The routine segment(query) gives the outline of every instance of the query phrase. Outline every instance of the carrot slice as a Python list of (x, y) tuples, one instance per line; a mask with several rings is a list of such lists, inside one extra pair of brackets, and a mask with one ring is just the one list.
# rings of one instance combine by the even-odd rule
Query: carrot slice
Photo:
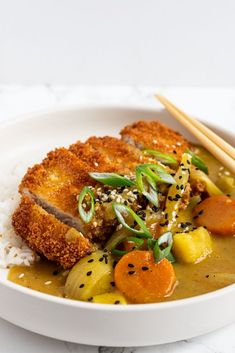
[(114, 277), (116, 286), (132, 303), (149, 303), (159, 301), (172, 293), (176, 280), (174, 269), (170, 262), (165, 258), (158, 263), (154, 262), (153, 251), (146, 251), (136, 250), (124, 255), (115, 267)]
[(228, 197), (223, 195), (217, 195), (208, 198), (201, 202), (199, 205), (195, 207), (194, 212), (194, 216), (195, 220), (198, 225), (204, 226), (210, 231), (215, 234), (226, 236), (227, 235), (235, 235), (235, 201)]

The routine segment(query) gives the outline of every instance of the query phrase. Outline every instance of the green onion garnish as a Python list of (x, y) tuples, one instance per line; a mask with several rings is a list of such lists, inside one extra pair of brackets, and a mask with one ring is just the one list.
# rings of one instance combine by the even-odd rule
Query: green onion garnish
[[(136, 184), (141, 193), (154, 205), (157, 207), (158, 207), (158, 198), (156, 181), (151, 177), (149, 175), (148, 169), (146, 168), (142, 168), (142, 166), (137, 166), (136, 169)], [(145, 181), (144, 183), (143, 177), (145, 177)], [(145, 188), (148, 187), (148, 190)]]
[[(143, 244), (144, 244), (144, 240), (136, 237), (126, 237), (117, 244), (115, 245), (117, 246), (121, 244), (122, 242), (127, 241), (132, 242), (136, 244), (131, 251), (140, 249)], [(122, 256), (128, 253), (128, 251), (120, 250), (115, 248), (111, 250), (113, 254), (118, 256)]]
[(197, 168), (201, 170), (206, 174), (208, 174), (209, 173), (208, 168), (203, 160), (197, 155), (193, 152), (191, 150), (187, 149), (186, 152), (187, 153), (191, 155), (192, 157), (191, 161), (193, 165), (197, 167)]
[(173, 165), (178, 163), (176, 159), (172, 156), (168, 154), (155, 150), (144, 149), (146, 150), (142, 151), (147, 154), (153, 155), (156, 159), (162, 163), (167, 165), (169, 164), (173, 164)]
[[(152, 238), (152, 236), (146, 225), (142, 219), (130, 208), (120, 203), (113, 203), (113, 209), (119, 222), (127, 229), (134, 233), (140, 237), (147, 238)], [(126, 223), (124, 216), (131, 218), (138, 224), (140, 228), (139, 230), (131, 227)]]
[(161, 167), (159, 165), (151, 164), (144, 164), (139, 166), (142, 170), (146, 170), (145, 171), (148, 175), (150, 177), (157, 182), (165, 183), (170, 184), (175, 184), (175, 182), (174, 178)]
[(123, 186), (134, 186), (135, 184), (133, 181), (126, 177), (119, 175), (115, 173), (97, 173), (93, 172), (95, 173), (89, 173), (90, 177), (91, 177), (97, 181), (104, 184), (105, 185), (116, 187)]
[[(168, 258), (169, 262), (170, 261), (170, 257), (173, 261), (173, 257), (171, 253), (171, 249), (173, 244), (173, 240), (172, 233), (170, 232), (166, 232), (158, 238), (155, 244), (153, 249), (154, 257), (156, 263), (160, 262), (163, 258)], [(161, 247), (163, 244), (167, 244), (167, 247), (161, 249)]]
[[(83, 188), (79, 196), (78, 205), (78, 209), (80, 216), (85, 223), (89, 223), (91, 220), (94, 214), (94, 194), (92, 190), (88, 187), (87, 186)], [(89, 206), (90, 206), (90, 208), (88, 212), (86, 212), (83, 206), (84, 203)], [(87, 195), (89, 195), (89, 201), (86, 200)]]

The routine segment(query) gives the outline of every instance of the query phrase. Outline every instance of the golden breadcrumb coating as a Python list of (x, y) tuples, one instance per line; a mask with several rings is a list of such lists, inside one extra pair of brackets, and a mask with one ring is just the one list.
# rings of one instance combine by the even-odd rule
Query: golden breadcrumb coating
[(89, 164), (93, 170), (91, 171), (108, 172), (116, 172), (122, 174), (130, 174), (134, 173), (134, 170), (137, 165), (145, 163), (154, 162), (151, 158), (147, 157), (138, 149), (128, 144), (121, 140), (114, 137), (104, 136), (106, 137), (97, 137), (93, 136), (88, 139), (85, 143), (78, 142), (70, 147), (70, 151), (76, 154), (84, 163)]
[(88, 239), (87, 239), (78, 231), (64, 224), (57, 219), (53, 215), (49, 214), (34, 202), (25, 196), (21, 199), (21, 203), (15, 212), (12, 218), (12, 222), (17, 234), (24, 238), (29, 247), (38, 253), (42, 254), (50, 260), (60, 264), (65, 268), (71, 268), (79, 259), (93, 251), (93, 246)]
[(95, 185), (94, 181), (88, 175), (89, 168), (72, 153), (64, 148), (60, 148), (50, 152), (40, 165), (38, 164), (28, 170), (21, 183), (19, 188), (22, 193), (26, 190), (47, 202), (63, 211), (70, 214), (75, 217), (78, 216), (77, 205), (77, 196), (85, 185)]
[(163, 124), (157, 121), (140, 121), (127, 126), (122, 129), (120, 133), (123, 140), (132, 144), (141, 149), (153, 149), (158, 150), (162, 152), (171, 154), (173, 156), (179, 161), (186, 148), (190, 146), (189, 142), (180, 134)]

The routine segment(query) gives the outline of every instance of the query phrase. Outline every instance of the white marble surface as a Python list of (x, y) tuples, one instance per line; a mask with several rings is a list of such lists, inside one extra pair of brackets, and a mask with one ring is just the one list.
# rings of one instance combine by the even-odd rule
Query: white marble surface
[[(176, 102), (188, 112), (193, 115), (201, 117), (218, 125), (227, 127), (235, 131), (235, 89), (190, 88), (142, 87), (110, 87), (52, 86), (48, 85), (42, 86), (21, 86), (17, 85), (5, 86), (0, 86), (0, 121), (5, 121), (13, 118), (17, 115), (39, 110), (78, 105), (99, 104), (132, 105), (155, 107), (160, 105), (152, 98), (153, 92), (160, 91)], [(142, 348), (112, 348), (85, 346), (51, 339), (21, 329), (0, 319), (0, 353), (25, 353), (29, 352), (58, 353), (76, 352), (83, 353), (176, 353), (235, 353), (235, 324), (210, 334), (192, 339), (165, 345)]]

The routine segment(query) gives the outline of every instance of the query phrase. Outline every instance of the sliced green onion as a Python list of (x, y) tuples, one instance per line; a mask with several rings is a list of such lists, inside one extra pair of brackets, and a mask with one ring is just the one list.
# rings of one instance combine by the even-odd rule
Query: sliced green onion
[[(85, 223), (89, 223), (91, 220), (94, 214), (94, 205), (95, 207), (94, 198), (94, 194), (92, 190), (88, 187), (84, 187), (81, 192), (79, 196), (78, 205), (78, 209), (80, 216)], [(83, 205), (84, 202), (91, 207), (90, 208), (88, 212), (87, 212), (84, 210)], [(85, 199), (88, 194), (90, 198), (89, 202), (88, 203)]]
[[(136, 169), (136, 184), (139, 190), (151, 203), (157, 207), (158, 207), (158, 198), (156, 181), (149, 176), (149, 173), (147, 169), (146, 168), (142, 168), (142, 166), (137, 166)], [(145, 176), (145, 180), (146, 180), (149, 191), (145, 188), (143, 177)]]
[(117, 255), (115, 256), (121, 257), (129, 252), (126, 251), (117, 249), (112, 249), (112, 251), (111, 251), (113, 255)]
[[(171, 249), (173, 244), (173, 240), (172, 233), (170, 232), (166, 232), (158, 238), (157, 242), (155, 244), (153, 249), (154, 257), (156, 263), (160, 262), (163, 259), (169, 257), (169, 256), (171, 253)], [(162, 249), (161, 250), (161, 245), (166, 243), (168, 246)]]
[[(121, 243), (125, 241), (129, 241), (134, 243), (138, 245), (134, 246), (133, 250), (137, 250), (143, 246), (144, 242), (144, 240), (136, 237), (126, 237), (126, 238), (119, 242), (116, 246), (120, 245)], [(120, 250), (115, 248), (111, 250), (113, 254), (118, 256), (122, 256), (128, 253), (128, 251)]]
[(156, 159), (164, 164), (176, 164), (178, 163), (176, 159), (172, 156), (168, 154), (155, 150), (144, 149), (146, 150), (142, 151), (147, 154), (153, 155)]
[(174, 178), (161, 167), (159, 165), (151, 164), (144, 164), (139, 166), (137, 167), (139, 167), (147, 173), (149, 177), (150, 177), (157, 182), (165, 183), (170, 184), (175, 184), (175, 182)]
[(93, 172), (95, 173), (89, 173), (90, 177), (91, 177), (97, 181), (105, 185), (116, 187), (123, 186), (134, 186), (135, 184), (133, 181), (128, 178), (115, 173), (97, 173)]
[[(119, 222), (127, 229), (134, 233), (140, 237), (147, 238), (151, 238), (152, 236), (146, 225), (142, 219), (130, 208), (120, 203), (113, 203), (113, 209)], [(123, 213), (125, 216), (129, 216), (139, 225), (140, 229), (138, 230), (129, 226), (126, 222), (124, 218)]]
[(151, 239), (147, 239), (147, 246), (148, 250), (152, 250), (154, 247), (157, 241), (158, 240), (153, 238)]
[(208, 168), (203, 160), (197, 155), (193, 152), (191, 150), (187, 149), (186, 152), (187, 153), (191, 155), (192, 157), (191, 161), (193, 165), (197, 167), (197, 168), (201, 170), (206, 174), (208, 174), (209, 173)]

